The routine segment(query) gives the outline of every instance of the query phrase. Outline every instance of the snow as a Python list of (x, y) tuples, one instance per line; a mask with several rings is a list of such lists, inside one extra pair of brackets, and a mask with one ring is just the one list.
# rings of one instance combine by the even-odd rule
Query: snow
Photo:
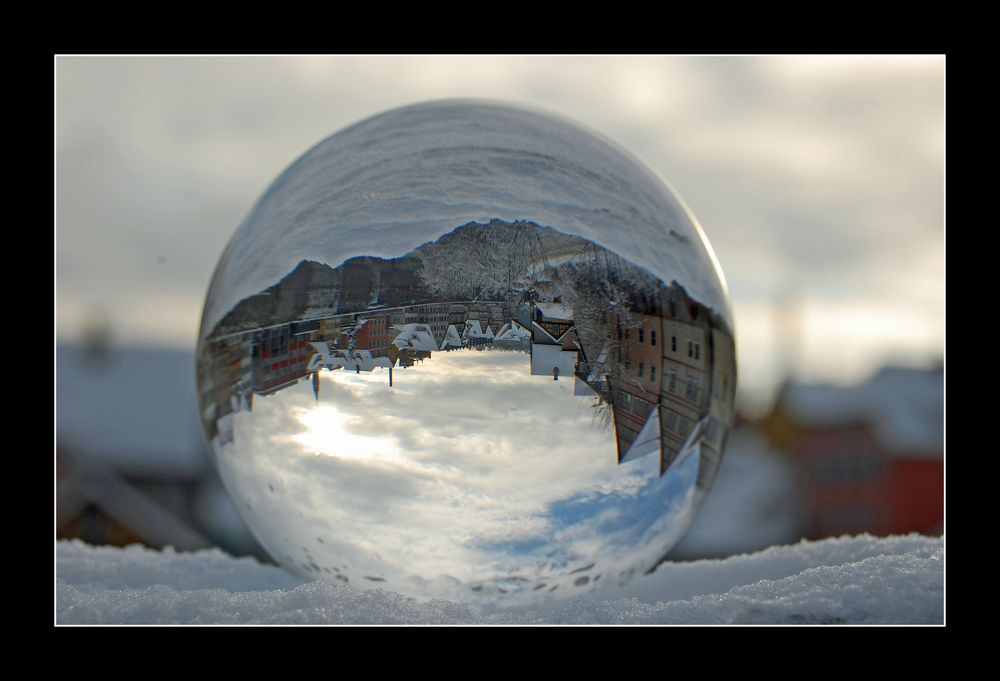
[(939, 458), (943, 455), (943, 439), (944, 387), (942, 371), (894, 367), (885, 367), (861, 385), (846, 387), (827, 385), (811, 385), (789, 384), (785, 388), (781, 401), (797, 421), (814, 426), (834, 426), (857, 422), (871, 422), (878, 440), (888, 452)]
[(460, 337), (454, 324), (448, 326), (445, 336), (440, 348), (442, 350), (452, 347), (458, 348), (462, 347), (462, 342)]
[(531, 333), (515, 321), (512, 320), (509, 324), (505, 324), (495, 338), (495, 341), (505, 341), (509, 340), (518, 341), (526, 339), (531, 337)]
[(670, 554), (677, 559), (721, 558), (735, 554), (762, 550), (770, 546), (797, 541), (802, 536), (803, 508), (792, 463), (776, 452), (764, 438), (749, 428), (735, 428), (726, 446), (724, 461), (688, 531)]
[(433, 352), (439, 349), (437, 344), (434, 338), (432, 328), (427, 324), (410, 323), (412, 324), (395, 325), (392, 327), (398, 334), (392, 342), (396, 347), (401, 349), (406, 348), (416, 350)]
[(217, 549), (189, 553), (159, 552), (135, 546), (123, 549), (90, 546), (74, 540), (57, 543), (56, 620), (58, 624), (635, 624), (942, 624), (944, 620), (943, 539), (916, 535), (881, 538), (863, 535), (772, 547), (756, 553), (715, 560), (663, 564), (653, 575), (636, 579), (623, 588), (525, 610), (481, 611), (467, 603), (444, 601), (421, 602), (384, 589), (363, 590), (351, 585), (301, 581), (277, 567), (262, 565), (250, 558), (231, 558)]
[(332, 370), (342, 367), (348, 371), (360, 371), (371, 372), (376, 367), (390, 368), (393, 362), (387, 357), (373, 357), (370, 350), (348, 350), (338, 349), (331, 353), (323, 349), (329, 346), (324, 342), (312, 342), (311, 344), (316, 351), (307, 368), (307, 372), (313, 372), (325, 367)]
[(556, 320), (572, 320), (574, 316), (572, 308), (561, 303), (545, 302), (537, 302), (536, 306), (546, 318)]
[(81, 459), (110, 466), (121, 474), (158, 475), (179, 478), (195, 477), (208, 465), (196, 404), (194, 355), (192, 351), (130, 348), (112, 348), (102, 361), (88, 361), (83, 347), (60, 344), (56, 350), (56, 435), (61, 445), (68, 447)]
[(486, 338), (485, 334), (482, 330), (479, 320), (467, 320), (465, 323), (465, 330), (462, 338)]
[(651, 454), (660, 452), (661, 423), (658, 409), (654, 409), (646, 420), (641, 430), (627, 451), (621, 458), (619, 463), (626, 463)]

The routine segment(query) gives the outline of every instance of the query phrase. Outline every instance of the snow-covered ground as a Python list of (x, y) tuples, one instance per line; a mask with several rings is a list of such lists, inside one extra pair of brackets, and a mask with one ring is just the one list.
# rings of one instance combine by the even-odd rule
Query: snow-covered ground
[(216, 549), (191, 553), (159, 552), (135, 546), (124, 549), (90, 546), (74, 540), (57, 543), (56, 620), (58, 624), (668, 624), (944, 624), (943, 540), (939, 537), (909, 536), (880, 538), (864, 535), (775, 547), (726, 559), (664, 564), (652, 575), (636, 580), (614, 595), (569, 600), (531, 610), (482, 612), (465, 603), (442, 601), (422, 602), (382, 589), (363, 590), (347, 585), (301, 581), (277, 567), (263, 565), (250, 558), (235, 559)]
[(732, 433), (726, 448), (722, 465), (689, 529), (668, 556), (673, 560), (697, 560), (707, 558), (722, 558), (737, 554), (758, 551), (774, 545), (793, 543), (803, 537), (803, 508), (792, 463), (777, 452), (760, 435), (749, 428), (737, 428)]

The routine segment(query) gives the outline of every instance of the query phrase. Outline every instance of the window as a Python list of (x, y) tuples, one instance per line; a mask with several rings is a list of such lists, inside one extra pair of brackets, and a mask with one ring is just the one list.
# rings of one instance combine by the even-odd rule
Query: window
[(642, 378), (644, 374), (644, 364), (643, 362), (639, 362), (638, 367), (638, 375), (641, 379)]
[(672, 393), (676, 393), (676, 382), (677, 376), (676, 371), (672, 370), (670, 372), (668, 390)]
[(700, 343), (696, 343), (694, 344), (695, 356), (694, 354), (695, 359), (700, 359)]
[(650, 334), (651, 340), (651, 345), (654, 346), (656, 345), (656, 332), (655, 330), (651, 330)]
[(677, 416), (675, 412), (668, 410), (667, 413), (667, 429), (672, 431), (676, 429)]
[(655, 405), (640, 398), (635, 398), (633, 405), (633, 412), (644, 422), (648, 417)]
[(655, 383), (656, 377), (656, 366), (654, 365), (650, 367), (650, 381), (654, 381)]
[(692, 341), (688, 341), (687, 346), (687, 351), (688, 357), (692, 357), (694, 356), (694, 352), (693, 343)]
[(644, 340), (644, 329), (639, 327), (638, 332), (638, 342), (643, 344)]
[(671, 336), (671, 351), (673, 352), (677, 352), (677, 337), (675, 336)]
[(700, 386), (696, 378), (692, 377), (689, 377), (687, 386), (686, 395), (687, 398), (695, 402), (698, 398), (698, 394)]
[(679, 431), (682, 436), (686, 437), (688, 433), (689, 429), (689, 422), (687, 418), (681, 416), (680, 422), (680, 426)]

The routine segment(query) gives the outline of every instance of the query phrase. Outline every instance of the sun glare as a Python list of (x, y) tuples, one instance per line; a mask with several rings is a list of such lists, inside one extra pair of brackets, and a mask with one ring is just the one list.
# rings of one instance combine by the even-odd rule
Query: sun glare
[(291, 439), (311, 450), (314, 454), (349, 459), (373, 461), (399, 461), (403, 459), (393, 439), (373, 437), (352, 433), (352, 427), (358, 419), (345, 414), (330, 406), (317, 406), (312, 408), (302, 410), (298, 420), (307, 430), (292, 436)]

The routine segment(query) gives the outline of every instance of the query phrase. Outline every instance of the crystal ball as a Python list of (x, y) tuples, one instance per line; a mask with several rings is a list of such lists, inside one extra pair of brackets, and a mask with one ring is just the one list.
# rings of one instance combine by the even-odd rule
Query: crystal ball
[(205, 301), (197, 355), (198, 405), (213, 464), (249, 528), (278, 563), (306, 578), (497, 607), (517, 606), (614, 589), (655, 568), (682, 535), (715, 476), (733, 420), (736, 375), (733, 319), (721, 271), (702, 229), (680, 198), (636, 158), (613, 141), (560, 117), (491, 102), (451, 100), (404, 107), (369, 118), (324, 139), (288, 167), (266, 190), (221, 254)]

